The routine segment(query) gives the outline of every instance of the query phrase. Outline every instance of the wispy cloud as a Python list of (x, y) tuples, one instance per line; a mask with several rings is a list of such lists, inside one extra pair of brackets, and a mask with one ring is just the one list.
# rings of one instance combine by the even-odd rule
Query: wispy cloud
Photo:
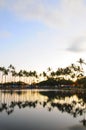
[(76, 22), (79, 26), (79, 24), (84, 23), (85, 25), (86, 19), (86, 6), (84, 2), (84, 0), (61, 0), (57, 1), (57, 0), (56, 1), (54, 5), (48, 0), (45, 1), (45, 0), (14, 0), (10, 1), (12, 0), (0, 0), (0, 4), (3, 8), (4, 5), (5, 7), (6, 8), (14, 12), (17, 16), (21, 17), (26, 20), (39, 20), (48, 25), (48, 26), (59, 27), (63, 28), (64, 27), (68, 27), (68, 28), (72, 26), (72, 25), (75, 26)]
[[(68, 28), (72, 26), (73, 25), (74, 27), (77, 22), (79, 24), (84, 23), (85, 25), (86, 19), (86, 5), (84, 4), (84, 0), (60, 0), (60, 3), (56, 2), (56, 5), (52, 5), (52, 3), (48, 2), (50, 3), (46, 5), (46, 2), (43, 0), (25, 0), (27, 1), (21, 0), (17, 0), (13, 3), (11, 2), (12, 5), (10, 6), (12, 10), (15, 13), (20, 16), (27, 20), (35, 19), (36, 20), (40, 20), (49, 26), (58, 27), (68, 27)], [(50, 0), (46, 0), (48, 1)]]
[(35, 0), (37, 1), (33, 0), (28, 0), (24, 1), (22, 0), (18, 0), (13, 4), (11, 6), (12, 8), (11, 9), (15, 14), (19, 16), (25, 20), (38, 20), (48, 25), (48, 26), (52, 26), (56, 27), (63, 26), (65, 21), (64, 21), (63, 17), (61, 13), (58, 9), (57, 6), (55, 8), (55, 4), (53, 7), (51, 4), (47, 4), (46, 6), (46, 2), (42, 0)]
[(51, 4), (47, 4), (46, 6), (46, 2), (42, 0), (24, 0), (26, 1), (22, 0), (12, 0), (14, 1), (8, 0), (1, 0), (0, 3), (0, 7), (6, 7), (4, 8), (12, 11), (15, 12), (13, 13), (20, 17), (26, 20), (39, 20), (50, 26), (54, 26), (56, 27), (61, 25), (62, 26), (64, 25), (65, 21), (65, 20), (62, 13), (58, 8), (58, 4), (57, 6), (54, 5), (53, 7)]
[[(57, 40), (58, 38), (60, 43), (62, 41), (63, 46), (68, 45), (68, 49), (67, 50), (75, 52), (81, 52), (86, 50), (86, 37), (82, 35), (85, 30), (86, 32), (86, 5), (85, 0), (61, 0), (55, 1), (55, 4), (52, 4), (51, 0), (0, 0), (0, 7), (4, 8), (14, 13), (12, 14), (18, 17), (18, 19), (20, 18), (23, 20), (28, 21), (33, 20), (40, 21), (49, 27), (51, 27), (54, 29), (60, 30), (59, 33), (61, 32), (60, 39), (58, 34), (58, 37), (55, 39)], [(66, 43), (67, 40), (70, 43)], [(64, 41), (61, 40), (64, 38)]]

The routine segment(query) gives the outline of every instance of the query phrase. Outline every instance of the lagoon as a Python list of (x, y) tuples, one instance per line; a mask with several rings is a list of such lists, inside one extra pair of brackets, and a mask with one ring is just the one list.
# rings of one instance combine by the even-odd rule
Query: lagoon
[(71, 91), (65, 90), (41, 90), (12, 90), (14, 91), (6, 90), (0, 90), (0, 130), (44, 130), (85, 130), (86, 128), (86, 122), (85, 118), (86, 112), (86, 92), (84, 91), (77, 91), (77, 92), (70, 90)]

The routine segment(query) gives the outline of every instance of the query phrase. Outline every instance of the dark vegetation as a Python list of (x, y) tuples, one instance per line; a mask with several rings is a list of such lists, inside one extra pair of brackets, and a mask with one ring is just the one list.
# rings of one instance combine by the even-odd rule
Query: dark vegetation
[(51, 89), (58, 88), (85, 88), (86, 86), (86, 78), (85, 73), (83, 67), (83, 65), (86, 65), (86, 64), (83, 59), (80, 58), (78, 62), (75, 64), (71, 64), (71, 65), (64, 68), (59, 68), (55, 71), (53, 71), (50, 67), (46, 70), (48, 71), (43, 71), (43, 72), (39, 74), (35, 71), (31, 71), (21, 70), (18, 72), (16, 70), (14, 66), (12, 65), (11, 64), (8, 68), (2, 67), (0, 67), (0, 87), (3, 88), (53, 88)]

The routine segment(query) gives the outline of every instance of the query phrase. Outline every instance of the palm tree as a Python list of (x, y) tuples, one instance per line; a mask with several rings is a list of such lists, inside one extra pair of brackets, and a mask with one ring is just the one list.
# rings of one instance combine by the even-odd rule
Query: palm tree
[(1, 84), (3, 84), (3, 75), (5, 68), (6, 67), (0, 67), (0, 70), (2, 74), (1, 75)]
[(80, 64), (82, 71), (83, 69), (82, 64), (85, 64), (86, 66), (86, 64), (82, 58), (80, 58), (79, 61), (76, 61)]
[(70, 65), (70, 69), (71, 71), (70, 76), (72, 80), (76, 80), (77, 79), (78, 71), (79, 68), (74, 64), (72, 64)]
[(23, 72), (24, 82), (27, 82), (27, 78), (29, 77), (29, 72), (28, 72), (25, 70), (23, 70)]
[(28, 80), (29, 76), (29, 72), (26, 71), (26, 75), (25, 73), (27, 80), (25, 81), (29, 83), (29, 78)]
[(45, 71), (44, 70), (42, 74), (44, 78), (46, 81), (47, 75)]
[(38, 78), (37, 73), (38, 72), (34, 71), (32, 72), (33, 82), (34, 84), (36, 81), (37, 76)]
[(1, 84), (2, 82), (2, 74), (3, 76), (2, 71), (3, 73), (2, 67), (0, 67), (1, 77), (0, 75), (1, 79)]
[(82, 58), (80, 58), (78, 62), (80, 64), (81, 72), (80, 74), (82, 78), (83, 75), (84, 77), (84, 73), (82, 65), (84, 64), (85, 66), (86, 64)]
[(50, 75), (52, 77), (50, 78), (55, 78), (56, 74), (53, 70)]
[(82, 77), (83, 73), (83, 72), (80, 66), (78, 66), (73, 64), (72, 63), (70, 67), (71, 71), (71, 77), (73, 80), (77, 80), (77, 79)]
[(14, 70), (12, 70), (11, 73), (12, 73), (12, 77), (15, 78), (11, 81), (15, 82), (17, 80), (15, 80), (18, 75), (16, 71)]
[(11, 63), (8, 67), (9, 71), (11, 74), (11, 78), (9, 78), (13, 81), (12, 79), (11, 79), (14, 74), (13, 73), (15, 72), (15, 68)]
[(58, 77), (61, 78), (62, 78), (62, 77), (64, 74), (64, 69), (62, 68), (58, 68), (55, 74), (56, 74), (56, 78), (58, 79)]
[(27, 72), (29, 73), (29, 84), (32, 84), (32, 78), (33, 76), (32, 71)]
[(70, 67), (67, 67), (63, 69), (64, 78), (69, 79), (71, 72), (71, 71)]
[(8, 68), (12, 70), (16, 69), (15, 68), (11, 63)]
[(19, 78), (19, 82), (22, 80), (20, 79), (23, 75), (23, 71), (21, 69), (18, 74)]
[(47, 69), (48, 75), (47, 73), (47, 78), (51, 77), (50, 76), (51, 70), (52, 70), (49, 66)]
[(3, 74), (5, 77), (5, 82), (6, 84), (6, 80), (9, 70), (9, 69), (4, 68), (3, 70)]

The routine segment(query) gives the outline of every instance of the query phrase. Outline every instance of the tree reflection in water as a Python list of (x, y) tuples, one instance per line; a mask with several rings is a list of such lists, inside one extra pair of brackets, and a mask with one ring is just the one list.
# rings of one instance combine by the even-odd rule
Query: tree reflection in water
[[(54, 108), (56, 108), (63, 113), (64, 112), (66, 112), (72, 115), (73, 115), (74, 118), (78, 116), (85, 115), (86, 107), (86, 103), (85, 92), (82, 91), (82, 92), (77, 91), (77, 93), (73, 91), (39, 91), (31, 90), (19, 91), (15, 90), (17, 91), (0, 91), (0, 112), (5, 111), (9, 115), (13, 113), (15, 108), (16, 108), (16, 105), (19, 109), (23, 109), (27, 107), (31, 108), (35, 108), (40, 105), (44, 108), (47, 108), (48, 111), (53, 111)], [(82, 125), (86, 125), (86, 121), (85, 118), (81, 121), (84, 124)]]

